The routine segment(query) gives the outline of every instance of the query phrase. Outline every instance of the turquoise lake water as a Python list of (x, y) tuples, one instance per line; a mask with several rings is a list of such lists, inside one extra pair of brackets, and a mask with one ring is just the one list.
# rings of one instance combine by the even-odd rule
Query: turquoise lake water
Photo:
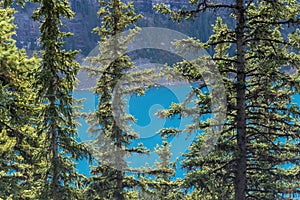
[[(169, 107), (172, 102), (183, 102), (187, 94), (190, 90), (190, 87), (183, 85), (172, 86), (149, 89), (144, 96), (133, 96), (128, 98), (127, 111), (137, 119), (137, 122), (132, 124), (132, 129), (140, 134), (140, 139), (132, 144), (136, 145), (141, 142), (149, 149), (151, 150), (150, 156), (132, 156), (127, 158), (130, 167), (137, 168), (144, 166), (147, 162), (150, 166), (154, 166), (154, 162), (158, 160), (158, 156), (153, 151), (157, 144), (161, 144), (162, 140), (160, 136), (157, 132), (162, 128), (171, 127), (181, 129), (186, 125), (191, 123), (191, 119), (180, 119), (176, 118), (172, 119), (158, 119), (154, 114), (161, 109), (165, 109)], [(170, 161), (175, 161), (176, 157), (180, 157), (181, 153), (186, 152), (187, 148), (195, 137), (197, 133), (195, 133), (189, 136), (183, 135), (171, 138), (168, 141), (172, 143), (172, 147), (171, 151), (173, 155)], [(91, 91), (78, 91), (74, 93), (74, 97), (78, 99), (86, 99), (83, 103), (83, 112), (93, 112), (97, 105), (97, 98)], [(88, 126), (83, 119), (78, 120), (81, 125), (78, 130), (79, 132), (79, 137), (80, 141), (86, 141), (92, 139), (87, 131)], [(85, 161), (80, 161), (77, 168), (79, 172), (89, 176), (89, 164)], [(176, 177), (182, 177), (184, 173), (181, 169), (177, 169)], [(294, 97), (294, 102), (300, 105), (300, 96), (298, 95)]]
[[(136, 123), (132, 123), (132, 130), (140, 134), (140, 140), (133, 142), (132, 146), (136, 146), (138, 143), (142, 142), (151, 152), (149, 156), (132, 155), (126, 159), (130, 164), (128, 166), (135, 168), (143, 167), (147, 162), (150, 166), (154, 166), (154, 162), (158, 160), (158, 156), (154, 152), (154, 148), (162, 143), (162, 138), (157, 132), (162, 128), (167, 128), (171, 127), (181, 129), (186, 125), (191, 123), (191, 119), (188, 118), (184, 119), (172, 118), (174, 119), (158, 119), (155, 115), (155, 113), (162, 109), (166, 109), (174, 102), (176, 103), (184, 101), (186, 96), (191, 90), (189, 85), (181, 85), (177, 86), (170, 86), (150, 89), (146, 91), (145, 95), (141, 96), (135, 96), (127, 97), (128, 101), (126, 110), (137, 119)], [(184, 153), (196, 135), (196, 132), (188, 137), (185, 133), (178, 137), (169, 138), (168, 141), (172, 143), (171, 153), (173, 154), (171, 160), (173, 161), (183, 153)], [(97, 105), (97, 98), (91, 91), (78, 91), (73, 94), (76, 99), (86, 99), (83, 103), (83, 112), (93, 112)], [(78, 129), (80, 141), (86, 141), (92, 139), (87, 131), (88, 127), (84, 119), (78, 120), (81, 125)], [(89, 176), (89, 164), (85, 161), (81, 161), (78, 165), (79, 172)], [(178, 170), (178, 176), (180, 176), (184, 173), (180, 170)]]

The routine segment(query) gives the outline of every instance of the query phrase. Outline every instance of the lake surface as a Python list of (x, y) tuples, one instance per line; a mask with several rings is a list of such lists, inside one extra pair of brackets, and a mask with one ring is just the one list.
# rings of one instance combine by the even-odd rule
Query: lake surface
[[(157, 132), (163, 128), (169, 128), (171, 127), (181, 129), (186, 125), (192, 123), (190, 118), (181, 119), (177, 118), (167, 119), (160, 119), (154, 115), (155, 113), (162, 109), (167, 109), (173, 102), (177, 103), (184, 102), (186, 96), (191, 90), (190, 85), (179, 85), (175, 86), (169, 86), (157, 88), (152, 88), (146, 91), (145, 95), (139, 96), (134, 95), (130, 97), (127, 97), (128, 102), (126, 108), (127, 112), (135, 117), (137, 121), (131, 124), (131, 129), (140, 134), (140, 139), (133, 142), (132, 146), (136, 146), (137, 144), (142, 142), (151, 152), (150, 155), (133, 155), (127, 158), (130, 167), (137, 168), (145, 166), (146, 162), (150, 166), (154, 166), (155, 161), (159, 160), (154, 150), (155, 147), (162, 144), (162, 138)], [(171, 151), (172, 155), (171, 161), (175, 161), (176, 157), (180, 157), (181, 153), (185, 152), (197, 133), (194, 133), (188, 137), (185, 133), (178, 137), (169, 138), (168, 141), (172, 143)], [(73, 96), (77, 99), (85, 99), (82, 105), (83, 107), (83, 112), (93, 112), (97, 105), (97, 98), (91, 91), (76, 91)], [(78, 129), (80, 141), (87, 141), (93, 139), (87, 131), (88, 127), (84, 119), (78, 120), (81, 125)], [(78, 163), (78, 171), (88, 176), (89, 174), (89, 166), (85, 160)], [(178, 176), (181, 176), (183, 172), (178, 169)]]
[[(158, 156), (154, 152), (154, 148), (162, 143), (161, 136), (157, 132), (162, 128), (166, 128), (171, 127), (181, 129), (188, 124), (192, 123), (190, 118), (180, 119), (176, 118), (170, 119), (159, 119), (154, 115), (159, 110), (168, 108), (173, 102), (177, 103), (184, 102), (186, 96), (190, 91), (190, 85), (179, 85), (175, 86), (170, 86), (150, 89), (142, 96), (135, 96), (127, 97), (128, 102), (126, 109), (128, 113), (133, 115), (137, 119), (136, 123), (131, 123), (132, 130), (139, 133), (140, 139), (132, 144), (134, 146), (141, 142), (145, 145), (144, 146), (151, 150), (150, 156), (146, 156), (134, 155), (127, 158), (130, 167), (137, 168), (145, 166), (146, 162), (150, 166), (154, 166), (155, 161), (158, 161)], [(173, 155), (172, 156), (171, 161), (175, 161), (178, 156), (180, 161), (180, 155), (187, 151), (188, 146), (189, 146), (198, 133), (195, 133), (189, 136), (184, 134), (177, 137), (169, 138), (168, 140), (172, 145), (171, 151)], [(77, 99), (86, 99), (83, 103), (83, 112), (93, 112), (97, 105), (97, 98), (91, 91), (76, 91), (73, 96)], [(80, 141), (87, 141), (92, 139), (87, 131), (88, 127), (84, 119), (78, 120), (81, 125), (78, 129)], [(77, 168), (79, 172), (89, 176), (90, 167), (87, 161), (80, 161)], [(183, 177), (184, 171), (180, 169), (177, 169), (176, 177)], [(294, 98), (294, 102), (300, 105), (300, 96), (296, 95)]]

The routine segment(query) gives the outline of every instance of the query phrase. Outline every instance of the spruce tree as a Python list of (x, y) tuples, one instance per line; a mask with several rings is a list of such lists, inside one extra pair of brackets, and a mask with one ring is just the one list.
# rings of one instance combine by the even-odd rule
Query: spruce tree
[[(220, 138), (214, 150), (205, 157), (201, 156), (201, 148), (204, 144), (205, 132), (197, 137), (198, 139), (191, 146), (182, 167), (188, 170), (186, 175), (185, 182), (187, 188), (195, 188), (192, 195), (198, 199), (234, 199), (238, 200), (249, 199), (284, 199), (299, 194), (299, 107), (292, 102), (294, 95), (299, 93), (299, 30), (294, 27), (300, 24), (299, 15), (299, 2), (295, 0), (289, 1), (282, 0), (278, 1), (246, 1), (242, 0), (219, 2), (204, 0), (190, 1), (191, 9), (184, 9), (174, 12), (164, 5), (156, 6), (157, 9), (178, 21), (183, 19), (196, 18), (197, 13), (211, 11), (218, 13), (229, 13), (234, 23), (233, 27), (224, 23), (220, 17), (214, 26), (214, 33), (205, 44), (193, 39), (180, 42), (177, 44), (202, 48), (214, 47), (215, 52), (212, 58), (221, 73), (226, 90), (227, 102), (227, 118)], [(193, 67), (185, 63), (178, 64), (176, 69), (192, 79), (196, 79), (202, 74), (189, 69)], [(198, 97), (198, 105), (202, 105), (198, 112), (209, 111), (205, 106), (210, 101), (210, 97), (206, 95), (200, 90), (195, 90)], [(199, 121), (196, 127), (201, 127), (206, 131), (204, 122)], [(177, 112), (181, 113), (183, 109), (178, 106)], [(194, 73), (186, 73), (190, 71)]]
[[(94, 29), (94, 32), (98, 34), (101, 38), (98, 56), (89, 58), (93, 67), (86, 68), (88, 71), (99, 76), (94, 92), (99, 97), (97, 107), (94, 113), (89, 116), (88, 121), (90, 125), (89, 131), (94, 134), (96, 138), (92, 143), (92, 155), (97, 159), (97, 164), (92, 169), (92, 176), (86, 193), (88, 198), (101, 199), (115, 199), (119, 200), (136, 198), (132, 196), (132, 189), (140, 186), (142, 189), (145, 185), (133, 175), (137, 171), (130, 168), (124, 158), (133, 153), (139, 153), (141, 154), (149, 152), (141, 145), (133, 146), (132, 142), (139, 138), (138, 134), (131, 130), (127, 126), (130, 121), (134, 121), (134, 117), (127, 114), (125, 108), (126, 100), (123, 100), (126, 95), (141, 94), (144, 92), (144, 87), (138, 84), (134, 87), (135, 82), (143, 83), (147, 80), (151, 80), (151, 74), (153, 70), (137, 71), (132, 71), (135, 67), (126, 53), (126, 46), (138, 32), (138, 28), (134, 25), (142, 15), (136, 15), (134, 9), (132, 2), (126, 3), (119, 0), (99, 1), (100, 7), (98, 14), (101, 21), (101, 26)], [(130, 28), (127, 35), (122, 33)], [(127, 83), (122, 81), (125, 75)]]
[(16, 47), (16, 42), (12, 37), (15, 33), (15, 26), (13, 22), (15, 11), (8, 4), (4, 4), (4, 1), (0, 1), (0, 91), (0, 181), (0, 199), (35, 199), (34, 187), (36, 187), (35, 180), (35, 172), (39, 162), (36, 156), (40, 146), (34, 125), (36, 124), (37, 116), (40, 106), (34, 102), (37, 94), (34, 85), (35, 81), (34, 76), (37, 70), (38, 64), (38, 60), (36, 57), (28, 58), (24, 49), (21, 50)]
[(76, 75), (79, 69), (79, 65), (74, 59), (77, 51), (65, 51), (63, 48), (64, 38), (71, 34), (60, 31), (63, 25), (62, 18), (72, 19), (74, 13), (72, 11), (68, 0), (38, 0), (33, 2), (39, 3), (40, 7), (33, 13), (33, 18), (41, 23), (40, 29), (41, 35), (40, 39), (42, 60), (36, 77), (39, 97), (37, 101), (44, 104), (39, 116), (41, 121), (38, 125), (38, 133), (43, 144), (43, 149), (38, 153), (42, 163), (40, 171), (41, 177), (39, 181), (40, 187), (40, 194), (39, 199), (51, 199), (55, 200), (64, 199), (80, 199), (80, 194), (82, 187), (82, 175), (77, 173), (75, 160), (82, 159), (86, 154), (85, 146), (77, 141), (77, 123), (74, 117), (74, 106), (76, 105), (72, 94), (76, 80)]
[(156, 153), (159, 157), (159, 161), (156, 161), (153, 169), (146, 170), (146, 176), (143, 177), (148, 189), (147, 191), (153, 199), (165, 200), (172, 199), (182, 199), (183, 195), (181, 185), (182, 181), (174, 177), (176, 173), (176, 161), (171, 163), (171, 155), (172, 157), (171, 148), (171, 144), (168, 143), (166, 135), (165, 137), (164, 135), (162, 144), (160, 145), (157, 144), (155, 150)]

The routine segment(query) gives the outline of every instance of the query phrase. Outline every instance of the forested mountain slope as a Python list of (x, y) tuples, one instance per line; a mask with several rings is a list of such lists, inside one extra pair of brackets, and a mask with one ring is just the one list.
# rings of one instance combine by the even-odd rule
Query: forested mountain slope
[[(136, 12), (142, 14), (143, 18), (138, 21), (137, 25), (141, 27), (161, 27), (173, 29), (184, 33), (190, 36), (199, 38), (204, 41), (207, 40), (212, 31), (211, 24), (213, 24), (216, 18), (216, 13), (206, 14), (201, 14), (201, 17), (195, 21), (188, 21), (176, 24), (169, 20), (167, 17), (152, 10), (153, 5), (163, 2), (169, 2), (170, 7), (176, 9), (183, 7), (188, 7), (187, 1), (180, 0), (172, 1), (165, 1), (157, 0), (153, 1), (134, 1)], [(97, 45), (97, 36), (91, 30), (97, 26), (98, 19), (97, 14), (99, 7), (97, 0), (72, 0), (71, 2), (72, 10), (76, 13), (74, 17), (71, 21), (67, 20), (64, 21), (64, 26), (66, 30), (72, 32), (75, 36), (67, 39), (66, 48), (71, 49), (80, 49), (83, 56), (85, 56)], [(33, 20), (31, 16), (33, 11), (37, 6), (31, 3), (27, 3), (24, 9), (19, 6), (16, 6), (18, 12), (15, 14), (15, 22), (17, 25), (17, 34), (15, 37), (18, 48), (25, 48), (30, 55), (34, 50), (38, 49), (39, 23)]]

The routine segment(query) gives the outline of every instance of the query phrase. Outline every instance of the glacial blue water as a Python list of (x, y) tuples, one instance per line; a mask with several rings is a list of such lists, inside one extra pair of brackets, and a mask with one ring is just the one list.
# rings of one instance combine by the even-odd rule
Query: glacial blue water
[[(127, 158), (130, 167), (137, 168), (145, 166), (146, 162), (150, 166), (154, 166), (155, 161), (159, 160), (157, 155), (154, 151), (154, 148), (162, 143), (162, 138), (157, 132), (162, 128), (169, 128), (171, 127), (181, 129), (186, 125), (192, 123), (190, 118), (178, 119), (180, 118), (164, 119), (160, 119), (154, 115), (155, 113), (162, 109), (166, 109), (174, 102), (176, 103), (184, 101), (191, 89), (190, 85), (179, 85), (175, 86), (169, 86), (157, 88), (153, 88), (146, 91), (145, 95), (139, 96), (134, 95), (130, 97), (127, 97), (128, 102), (126, 108), (128, 113), (134, 116), (137, 121), (135, 123), (131, 123), (131, 129), (139, 134), (140, 138), (131, 145), (135, 147), (139, 143), (143, 143), (143, 145), (151, 151), (150, 155), (133, 155)], [(197, 133), (189, 135), (183, 134), (177, 137), (169, 138), (168, 140), (172, 145), (171, 150), (172, 154), (171, 161), (175, 161), (181, 154), (185, 152)], [(73, 96), (77, 99), (85, 99), (82, 105), (83, 107), (82, 112), (93, 112), (97, 105), (97, 97), (89, 91), (76, 91)], [(88, 125), (83, 118), (77, 121), (81, 124), (78, 129), (80, 141), (86, 141), (91, 140), (90, 133), (87, 131)], [(78, 171), (88, 176), (89, 174), (89, 164), (85, 161), (78, 162)], [(177, 176), (183, 176), (183, 171), (178, 169), (177, 172), (178, 172)]]
[[(176, 86), (172, 86), (157, 88), (153, 88), (147, 91), (144, 96), (134, 96), (128, 97), (128, 103), (126, 108), (127, 112), (133, 115), (137, 119), (136, 123), (130, 124), (132, 125), (132, 129), (140, 134), (140, 139), (132, 144), (134, 146), (141, 142), (149, 149), (151, 150), (150, 156), (145, 156), (135, 155), (127, 158), (130, 167), (136, 168), (143, 167), (147, 162), (150, 166), (154, 166), (154, 162), (158, 160), (158, 156), (154, 152), (154, 148), (162, 143), (160, 135), (156, 132), (163, 128), (171, 127), (180, 129), (191, 123), (191, 119), (180, 119), (176, 118), (170, 119), (158, 119), (154, 114), (161, 109), (168, 108), (172, 102), (183, 102), (187, 94), (190, 90), (190, 87), (186, 85), (178, 85)], [(177, 137), (169, 138), (168, 140), (172, 145), (171, 151), (173, 155), (171, 160), (175, 162), (176, 157), (180, 157), (181, 153), (186, 152), (188, 146), (195, 137), (197, 133), (195, 133), (190, 136), (184, 135)], [(97, 103), (97, 98), (91, 91), (78, 91), (74, 93), (74, 97), (78, 99), (84, 98), (83, 107), (83, 112), (92, 112), (95, 110)], [(79, 137), (80, 141), (84, 141), (91, 140), (90, 133), (87, 132), (88, 126), (83, 118), (78, 120), (81, 125), (78, 130), (79, 132)], [(87, 176), (89, 176), (90, 167), (87, 161), (80, 161), (77, 167), (79, 172)], [(296, 95), (294, 98), (294, 102), (300, 105), (300, 95)], [(184, 173), (181, 169), (177, 169), (177, 177), (182, 177)]]

